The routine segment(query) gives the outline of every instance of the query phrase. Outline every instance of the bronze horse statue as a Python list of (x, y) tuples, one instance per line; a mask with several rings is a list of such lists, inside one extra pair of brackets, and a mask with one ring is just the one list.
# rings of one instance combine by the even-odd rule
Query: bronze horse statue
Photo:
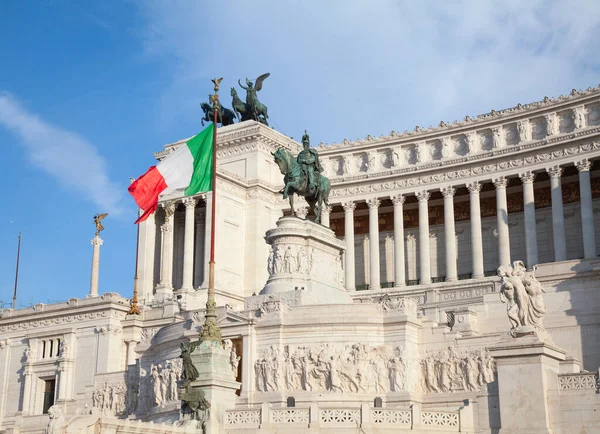
[(293, 197), (294, 193), (304, 197), (310, 207), (311, 212), (315, 215), (315, 223), (320, 223), (321, 212), (324, 205), (328, 206), (328, 199), (330, 191), (330, 183), (327, 177), (319, 173), (317, 181), (317, 188), (313, 195), (308, 192), (308, 178), (297, 161), (290, 152), (285, 149), (281, 148), (275, 152), (271, 152), (284, 177), (284, 188), (279, 192), (283, 194), (284, 199), (288, 198), (292, 212), (294, 211)]
[[(217, 122), (219, 122), (224, 126), (232, 125), (236, 117), (235, 113), (231, 110), (220, 105), (220, 109), (217, 114)], [(205, 121), (208, 122), (212, 122), (214, 119), (214, 111), (212, 106), (208, 103), (201, 103), (201, 107), (204, 113), (204, 116), (201, 121), (203, 126)]]

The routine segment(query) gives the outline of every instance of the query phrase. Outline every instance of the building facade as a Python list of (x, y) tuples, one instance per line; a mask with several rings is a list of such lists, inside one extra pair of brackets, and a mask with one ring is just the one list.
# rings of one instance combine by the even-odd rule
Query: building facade
[[(514, 432), (510, 425), (519, 413), (503, 400), (511, 383), (506, 378), (536, 377), (514, 369), (521, 361), (535, 370), (533, 355), (510, 356), (503, 343), (510, 327), (498, 269), (522, 261), (542, 285), (545, 303), (543, 353), (536, 355), (546, 372), (538, 384), (530, 379), (530, 387), (543, 395), (546, 428), (556, 433), (593, 432), (599, 407), (595, 372), (600, 365), (600, 261), (600, 87), (445, 124), (351, 142), (316, 147), (332, 187), (322, 224), (344, 243), (342, 281), (351, 303), (335, 305), (304, 304), (259, 294), (274, 271), (265, 235), (285, 215), (307, 218), (306, 202), (298, 201), (294, 210), (281, 197), (282, 176), (271, 154), (282, 147), (297, 155), (302, 147), (295, 141), (253, 120), (219, 128), (217, 153), (216, 282), (219, 324), (233, 354), (232, 369), (243, 386), (221, 421), (223, 432), (264, 432), (299, 429), (342, 432), (360, 427), (367, 432), (410, 430), (417, 432)], [(114, 293), (17, 310), (4, 309), (0, 319), (0, 433), (40, 432), (59, 416), (47, 415), (51, 405), (60, 406), (64, 426), (84, 431), (94, 424), (115, 425), (116, 432), (163, 431), (165, 422), (174, 433), (179, 413), (180, 343), (196, 339), (206, 300), (212, 193), (168, 201), (140, 226), (138, 252), (140, 316), (127, 315), (129, 299)], [(167, 145), (154, 156), (160, 161), (183, 144), (184, 140)], [(289, 278), (301, 273), (299, 256)]]

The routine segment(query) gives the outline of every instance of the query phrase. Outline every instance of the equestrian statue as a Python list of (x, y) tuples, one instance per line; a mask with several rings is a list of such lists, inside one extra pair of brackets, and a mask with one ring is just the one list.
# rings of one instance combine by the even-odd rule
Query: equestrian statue
[(284, 188), (279, 192), (283, 194), (283, 199), (288, 198), (293, 213), (294, 209), (293, 198), (294, 193), (304, 197), (310, 207), (311, 212), (315, 215), (315, 223), (320, 223), (320, 219), (323, 205), (328, 206), (328, 198), (330, 191), (330, 183), (327, 177), (322, 174), (323, 168), (320, 163), (318, 153), (315, 149), (310, 147), (310, 139), (306, 129), (302, 139), (303, 149), (295, 159), (291, 153), (285, 149), (281, 148), (272, 154), (281, 171), (284, 176)]
[[(219, 104), (219, 109), (217, 113), (217, 122), (219, 122), (224, 126), (232, 125), (236, 117), (236, 113), (229, 109), (224, 107)], [(214, 118), (214, 111), (212, 105), (209, 103), (201, 102), (201, 107), (204, 113), (204, 117), (202, 119), (202, 124), (204, 127), (204, 122), (213, 122)], [(209, 96), (209, 101), (212, 101), (210, 94)]]

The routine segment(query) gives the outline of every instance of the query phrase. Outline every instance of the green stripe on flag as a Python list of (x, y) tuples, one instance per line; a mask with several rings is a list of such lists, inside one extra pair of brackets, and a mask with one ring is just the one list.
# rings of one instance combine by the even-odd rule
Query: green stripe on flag
[(198, 193), (212, 190), (213, 160), (213, 144), (214, 124), (211, 123), (208, 127), (188, 141), (187, 145), (194, 159), (193, 166), (193, 173), (189, 185), (184, 192), (184, 196), (191, 196)]

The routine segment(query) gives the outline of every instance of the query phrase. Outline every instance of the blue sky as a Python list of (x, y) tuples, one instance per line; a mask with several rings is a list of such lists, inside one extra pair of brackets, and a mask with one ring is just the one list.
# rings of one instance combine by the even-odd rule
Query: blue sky
[[(18, 305), (83, 297), (89, 292), (94, 213), (109, 211), (101, 254), (100, 292), (115, 291), (128, 296), (132, 289), (135, 248), (135, 207), (126, 190), (130, 177), (142, 174), (153, 162), (152, 153), (167, 143), (192, 135), (201, 129), (199, 105), (211, 90), (210, 77), (223, 76), (226, 91), (238, 80), (271, 72), (259, 97), (268, 106), (272, 123), (280, 132), (299, 138), (306, 127), (314, 144), (335, 142), (425, 126), (542, 99), (600, 83), (600, 65), (596, 38), (600, 30), (600, 5), (596, 0), (548, 1), (387, 1), (312, 1), (300, 2), (262, 1), (139, 1), (5, 0), (0, 3), (0, 144), (5, 152), (0, 162), (4, 210), (0, 215), (0, 300), (9, 301), (12, 297), (17, 237), (20, 230), (23, 234)], [(223, 92), (225, 106), (230, 106), (228, 92)]]

